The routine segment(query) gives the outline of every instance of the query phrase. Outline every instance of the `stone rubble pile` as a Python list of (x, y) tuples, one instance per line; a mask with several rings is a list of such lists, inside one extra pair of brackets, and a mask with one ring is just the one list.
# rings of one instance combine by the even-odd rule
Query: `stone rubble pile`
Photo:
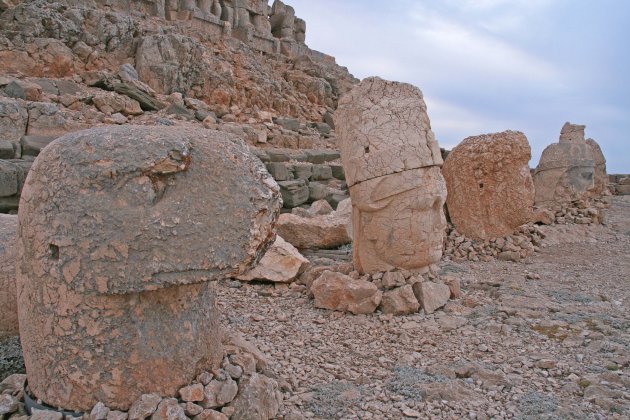
[(296, 282), (305, 286), (307, 293), (313, 297), (315, 307), (334, 311), (349, 312), (356, 315), (373, 313), (378, 310), (383, 314), (402, 315), (412, 314), (423, 310), (425, 314), (430, 314), (445, 306), (451, 298), (456, 299), (461, 297), (459, 278), (450, 275), (440, 276), (435, 272), (439, 269), (434, 265), (418, 272), (400, 270), (363, 274), (353, 270), (352, 264), (345, 264), (338, 266), (319, 266), (308, 269)]
[(517, 262), (531, 255), (538, 250), (545, 236), (535, 224), (530, 223), (520, 227), (511, 235), (498, 238), (483, 240), (469, 238), (461, 234), (451, 225), (446, 240), (444, 253), (446, 261), (450, 260), (458, 262), (463, 260), (488, 262), (494, 259)]
[(266, 357), (251, 344), (236, 334), (226, 334), (223, 341), (224, 353), (219, 367), (200, 373), (189, 385), (180, 387), (177, 397), (165, 398), (156, 393), (144, 394), (133, 401), (127, 410), (119, 410), (99, 402), (90, 410), (84, 413), (76, 413), (72, 418), (57, 411), (26, 407), (24, 399), (24, 392), (30, 392), (26, 385), (27, 375), (17, 374), (9, 376), (0, 383), (0, 414), (10, 418), (25, 416), (35, 420), (62, 420), (66, 418), (93, 420), (187, 420), (227, 420), (272, 419), (276, 417), (283, 403), (283, 397), (276, 379), (277, 375), (269, 369)]

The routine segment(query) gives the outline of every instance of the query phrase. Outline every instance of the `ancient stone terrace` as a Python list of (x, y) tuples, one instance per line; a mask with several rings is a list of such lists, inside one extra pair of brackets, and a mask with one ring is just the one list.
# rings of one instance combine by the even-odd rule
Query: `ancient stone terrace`
[(133, 11), (168, 20), (174, 24), (188, 26), (198, 31), (200, 36), (235, 38), (262, 52), (273, 54), (280, 53), (291, 57), (295, 56), (306, 55), (316, 59), (334, 61), (333, 57), (310, 49), (305, 43), (306, 23), (303, 19), (296, 17), (294, 8), (276, 0), (270, 8), (266, 0), (96, 0), (97, 4), (119, 10)]

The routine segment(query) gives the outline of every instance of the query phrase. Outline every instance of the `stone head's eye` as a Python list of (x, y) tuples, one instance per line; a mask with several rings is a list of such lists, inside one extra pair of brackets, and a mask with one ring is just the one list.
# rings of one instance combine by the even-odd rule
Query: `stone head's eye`
[(50, 258), (53, 260), (59, 260), (59, 248), (57, 245), (53, 244), (49, 244)]

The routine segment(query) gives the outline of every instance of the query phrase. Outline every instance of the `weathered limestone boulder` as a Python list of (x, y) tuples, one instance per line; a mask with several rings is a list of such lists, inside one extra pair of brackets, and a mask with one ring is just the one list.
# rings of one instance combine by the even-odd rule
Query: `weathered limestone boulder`
[(34, 396), (53, 406), (86, 411), (99, 400), (111, 409), (126, 410), (141, 394), (154, 393), (171, 398), (202, 371), (216, 368), (222, 356), (214, 293), (208, 280), (238, 276), (257, 263), (274, 237), (273, 228), (281, 205), (278, 185), (240, 139), (227, 134), (209, 130), (125, 126), (82, 131), (59, 138), (43, 150), (34, 163), (23, 190), (19, 214), (17, 281), (20, 331), (30, 388)]
[(335, 118), (338, 140), (353, 207), (353, 260), (358, 271), (368, 273), (383, 272), (398, 268), (410, 270), (419, 269), (439, 261), (442, 254), (444, 232), (446, 225), (443, 207), (446, 197), (446, 186), (440, 170), (442, 162), (440, 150), (432, 132), (421, 90), (411, 85), (387, 81), (377, 78), (367, 78), (341, 99)]
[(411, 285), (407, 285), (388, 291), (384, 292), (381, 303), (380, 308), (382, 312), (387, 314), (390, 313), (396, 315), (404, 315), (417, 312), (420, 307), (418, 300), (416, 298)]
[(296, 279), (309, 265), (309, 260), (302, 256), (294, 246), (287, 242), (281, 236), (276, 236), (276, 240), (256, 266), (251, 271), (237, 277), (240, 280), (246, 281), (259, 280), (263, 280), (281, 283), (289, 283)]
[(531, 155), (531, 149), (524, 133), (513, 131), (500, 132), (467, 138), (451, 151), (444, 164), (442, 172), (445, 179), (448, 192), (447, 205), (449, 216), (458, 231), (468, 237), (478, 239), (490, 239), (511, 234), (515, 229), (531, 220), (534, 201), (534, 185), (528, 165)]
[(425, 282), (418, 282), (413, 285), (413, 290), (416, 298), (424, 310), (427, 315), (442, 307), (447, 303), (451, 295), (451, 290), (449, 286), (443, 283)]
[(366, 314), (374, 312), (381, 302), (383, 293), (372, 283), (364, 280), (356, 280), (341, 273), (329, 271), (325, 271), (311, 284), (311, 291), (315, 300), (315, 306), (319, 308), (346, 312), (350, 312), (354, 314)]
[(15, 243), (18, 223), (17, 216), (11, 215), (0, 214), (0, 338), (5, 336), (18, 335), (17, 295), (16, 290), (15, 269), (16, 258)]
[(306, 217), (295, 214), (285, 213), (280, 216), (277, 227), (278, 235), (282, 236), (285, 240), (294, 246), (299, 249), (307, 249), (311, 248), (328, 249), (335, 248), (352, 242), (352, 229), (350, 208), (349, 199), (347, 204), (338, 206), (338, 210), (327, 214), (318, 215), (312, 214), (306, 215)]
[(535, 188), (535, 206), (548, 207), (558, 203), (563, 203), (585, 198), (594, 189), (594, 171), (595, 163), (591, 151), (584, 138), (584, 132), (585, 126), (571, 124), (567, 122), (562, 129), (559, 143), (550, 144), (543, 152), (533, 177)]
[(597, 197), (609, 194), (608, 183), (608, 176), (606, 168), (606, 159), (598, 143), (593, 139), (588, 138), (586, 142), (589, 148), (594, 161), (594, 172), (593, 176), (594, 186), (591, 192), (593, 196)]

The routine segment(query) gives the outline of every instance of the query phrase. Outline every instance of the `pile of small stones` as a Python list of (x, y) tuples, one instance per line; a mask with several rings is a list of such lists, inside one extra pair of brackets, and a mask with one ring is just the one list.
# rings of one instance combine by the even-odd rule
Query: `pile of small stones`
[(553, 214), (555, 224), (606, 224), (606, 211), (610, 206), (612, 197), (607, 196), (600, 199), (584, 200), (577, 200), (570, 203), (562, 204), (558, 204), (550, 209)]
[[(127, 412), (107, 408), (102, 402), (98, 402), (89, 413), (77, 414), (73, 417), (66, 415), (67, 419), (84, 420), (143, 420), (149, 418), (153, 420), (211, 420), (248, 419), (252, 415), (259, 415), (255, 418), (275, 418), (282, 404), (282, 394), (276, 380), (269, 376), (276, 376), (268, 370), (265, 357), (249, 343), (237, 337), (226, 345), (224, 357), (220, 368), (212, 371), (204, 371), (189, 385), (182, 387), (179, 391), (179, 398), (164, 398), (157, 394), (143, 394), (132, 404)], [(29, 418), (24, 401), (25, 390), (28, 390), (25, 374), (13, 374), (0, 383), (0, 418), (25, 420)], [(30, 420), (64, 420), (64, 414), (60, 411), (32, 409)]]
[(531, 255), (538, 250), (545, 235), (536, 224), (530, 223), (520, 227), (512, 235), (488, 240), (476, 240), (468, 238), (459, 233), (452, 225), (449, 225), (449, 232), (447, 236), (444, 253), (445, 260), (450, 260), (458, 262), (464, 260), (489, 262), (494, 259), (506, 261), (518, 261)]
[[(530, 223), (519, 227), (512, 235), (488, 240), (477, 240), (466, 237), (457, 231), (455, 227), (449, 223), (444, 252), (444, 259), (459, 262), (466, 260), (487, 262), (497, 259), (505, 261), (519, 261), (538, 252), (545, 235), (536, 223)], [(559, 224), (563, 225), (570, 224), (595, 225), (606, 224), (606, 211), (610, 207), (611, 197), (607, 196), (599, 199), (579, 200), (564, 204), (559, 204), (544, 212), (547, 220), (542, 224)]]

